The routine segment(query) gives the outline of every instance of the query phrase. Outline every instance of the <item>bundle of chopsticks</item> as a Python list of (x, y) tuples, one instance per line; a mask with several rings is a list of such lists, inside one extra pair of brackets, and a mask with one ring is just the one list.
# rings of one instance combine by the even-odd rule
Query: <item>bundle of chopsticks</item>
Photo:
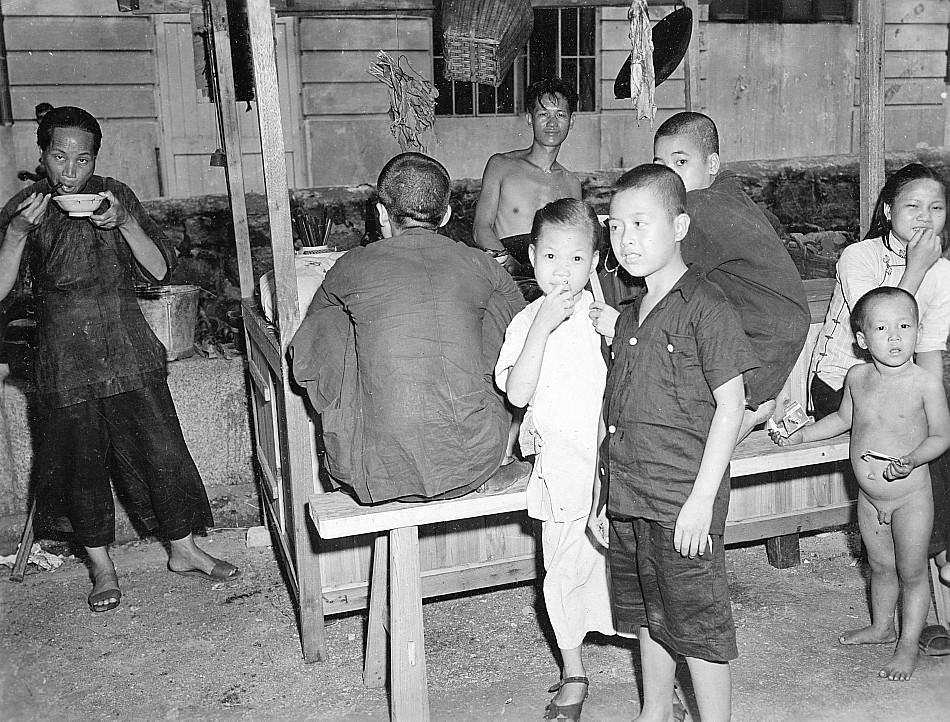
[(292, 213), (292, 221), (293, 237), (303, 246), (308, 247), (327, 246), (331, 229), (333, 225), (328, 212), (323, 203), (319, 203), (310, 211), (298, 206)]

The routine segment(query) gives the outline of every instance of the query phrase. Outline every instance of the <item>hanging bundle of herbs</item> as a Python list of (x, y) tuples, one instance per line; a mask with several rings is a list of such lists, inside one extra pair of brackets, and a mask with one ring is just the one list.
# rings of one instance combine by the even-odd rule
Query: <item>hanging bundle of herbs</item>
[[(426, 80), (413, 70), (405, 56), (400, 56), (398, 61), (383, 51), (379, 51), (375, 62), (370, 65), (367, 71), (386, 85), (390, 95), (391, 132), (403, 151), (412, 149), (425, 153), (428, 142), (434, 134), (435, 108), (438, 91)], [(404, 60), (407, 68), (402, 67)]]

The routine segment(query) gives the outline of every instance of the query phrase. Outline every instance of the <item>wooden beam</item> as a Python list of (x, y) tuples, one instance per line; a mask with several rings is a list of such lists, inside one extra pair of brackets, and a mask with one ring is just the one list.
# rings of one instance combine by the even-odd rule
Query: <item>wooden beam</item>
[(209, 0), (210, 18), (219, 97), (215, 99), (222, 127), (222, 142), (227, 161), (225, 172), (231, 209), (242, 298), (252, 297), (254, 293), (254, 284), (244, 176), (240, 125), (237, 112), (227, 6), (227, 0)]
[(697, 111), (701, 110), (700, 87), (699, 89), (701, 75), (700, 62), (699, 17), (699, 0), (686, 0), (685, 4), (692, 14), (692, 26), (690, 40), (687, 50), (686, 61), (684, 65), (685, 77), (685, 108), (689, 111)]
[(885, 181), (884, 70), (884, 3), (871, 0), (862, 0), (861, 5), (860, 45), (861, 63), (860, 146), (859, 150), (860, 170), (860, 227), (862, 236), (868, 230), (876, 198)]
[(305, 403), (291, 387), (287, 349), (299, 322), (299, 310), (284, 139), (281, 119), (272, 13), (267, 0), (248, 0), (248, 14), (265, 184), (274, 267), (280, 348), (280, 376), (283, 386), (277, 390), (278, 413), (286, 425), (280, 439), (280, 455), (283, 470), (286, 532), (291, 539), (298, 593), (300, 631), (304, 660), (310, 662), (326, 660), (327, 652), (322, 601), (322, 582), (319, 557), (310, 541), (306, 501), (314, 491), (313, 468), (309, 445), (300, 442), (311, 434)]

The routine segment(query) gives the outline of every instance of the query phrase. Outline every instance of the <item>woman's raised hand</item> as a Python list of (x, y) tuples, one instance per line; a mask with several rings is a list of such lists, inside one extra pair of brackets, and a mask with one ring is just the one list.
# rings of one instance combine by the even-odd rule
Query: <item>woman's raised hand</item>
[(924, 274), (931, 268), (942, 255), (941, 235), (937, 234), (930, 228), (919, 228), (914, 234), (907, 245), (907, 272), (914, 271)]
[(12, 218), (7, 228), (7, 237), (13, 234), (15, 240), (21, 240), (41, 224), (50, 200), (50, 194), (32, 193), (17, 206), (17, 212)]

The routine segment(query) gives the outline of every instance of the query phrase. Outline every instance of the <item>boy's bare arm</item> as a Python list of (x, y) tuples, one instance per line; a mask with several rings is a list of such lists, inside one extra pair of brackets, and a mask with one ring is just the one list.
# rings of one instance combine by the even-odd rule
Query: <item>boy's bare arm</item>
[(497, 154), (491, 157), (486, 165), (482, 180), (480, 194), (476, 204), (473, 230), (475, 242), (481, 247), (488, 250), (505, 250), (494, 229), (494, 225), (497, 215), (500, 197), (501, 180), (504, 174), (504, 158)]
[(738, 375), (713, 391), (716, 407), (705, 445), (699, 471), (691, 493), (680, 511), (674, 529), (674, 548), (683, 556), (692, 558), (705, 552), (712, 516), (713, 504), (724, 474), (733, 454), (744, 412), (745, 400), (742, 376)]
[(609, 539), (606, 512), (606, 505), (599, 509), (599, 504), (601, 492), (600, 469), (601, 462), (599, 456), (601, 445), (607, 434), (602, 414), (599, 418), (597, 440), (598, 458), (595, 466), (591, 508), (588, 519), (588, 529), (594, 540), (607, 549)]
[(851, 370), (845, 380), (844, 391), (839, 409), (812, 424), (805, 426), (786, 438), (775, 432), (770, 432), (770, 436), (775, 443), (781, 446), (787, 446), (832, 438), (844, 433), (852, 428), (853, 416), (853, 404), (851, 388)]
[(118, 229), (139, 265), (157, 279), (163, 279), (168, 272), (168, 266), (164, 256), (153, 239), (144, 231), (136, 218), (111, 191), (107, 190), (100, 194), (109, 200), (109, 207), (100, 214), (95, 214), (88, 219), (93, 225), (106, 230)]

